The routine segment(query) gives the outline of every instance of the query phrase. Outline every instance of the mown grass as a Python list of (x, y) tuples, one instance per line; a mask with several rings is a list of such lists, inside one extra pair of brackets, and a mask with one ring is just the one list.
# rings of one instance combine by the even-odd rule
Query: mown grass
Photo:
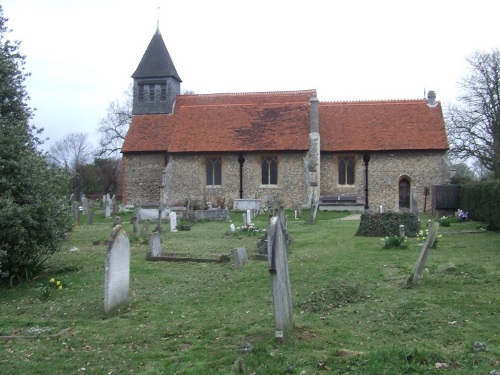
[[(463, 233), (478, 228), (478, 223), (454, 223), (443, 229), (438, 248), (431, 251), (423, 278), (416, 287), (406, 289), (406, 278), (412, 271), (420, 250), (415, 238), (405, 250), (381, 250), (380, 239), (354, 236), (360, 221), (337, 220), (348, 213), (319, 212), (316, 225), (305, 225), (306, 211), (302, 219), (294, 221), (292, 213), (287, 228), (294, 241), (289, 249), (289, 263), (293, 297), (295, 327), (291, 338), (284, 343), (275, 342), (273, 307), (267, 262), (252, 260), (240, 270), (230, 264), (149, 262), (145, 260), (148, 241), (132, 234), (132, 226), (124, 220), (131, 243), (130, 307), (108, 317), (103, 312), (104, 259), (112, 222), (97, 218), (96, 224), (77, 226), (65, 244), (64, 249), (49, 260), (47, 272), (30, 282), (11, 288), (4, 286), (0, 289), (0, 335), (20, 337), (0, 340), (0, 374), (216, 374), (324, 374), (486, 374), (500, 366), (500, 233)], [(245, 247), (251, 255), (257, 252), (256, 243), (260, 235), (230, 234), (228, 223), (202, 222), (192, 226), (190, 231), (162, 234), (162, 245), (166, 252), (212, 257), (229, 252), (236, 247)], [(68, 288), (52, 290), (48, 299), (44, 300), (38, 287), (52, 278), (64, 281)], [(259, 228), (266, 228), (268, 217), (262, 216), (254, 220)], [(475, 341), (486, 342), (486, 351), (473, 351)], [(235, 225), (241, 224), (241, 214), (232, 214)], [(456, 267), (441, 271), (439, 267), (449, 262)], [(70, 332), (50, 338), (65, 328), (73, 328)], [(446, 368), (436, 369), (436, 363), (443, 363)], [(33, 335), (34, 327), (44, 331)], [(68, 251), (77, 246), (78, 252)]]

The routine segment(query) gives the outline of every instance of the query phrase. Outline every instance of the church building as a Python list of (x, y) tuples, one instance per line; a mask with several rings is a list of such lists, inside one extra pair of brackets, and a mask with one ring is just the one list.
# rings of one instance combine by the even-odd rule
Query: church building
[[(430, 207), (432, 186), (447, 183), (450, 179), (449, 163), (446, 157), (448, 145), (441, 105), (431, 90), (426, 99), (341, 102), (320, 102), (316, 90), (269, 92), (180, 95), (181, 80), (158, 29), (133, 75), (133, 118), (123, 146), (123, 198), (125, 203), (139, 205), (162, 202), (165, 207), (183, 206), (188, 199), (230, 208), (242, 199), (254, 200), (264, 205), (270, 196), (277, 197), (286, 208), (309, 207), (312, 200), (317, 199), (326, 206), (378, 210), (380, 206), (389, 211), (403, 211), (418, 203), (419, 210)], [(411, 199), (412, 190), (418, 196), (417, 202)]]

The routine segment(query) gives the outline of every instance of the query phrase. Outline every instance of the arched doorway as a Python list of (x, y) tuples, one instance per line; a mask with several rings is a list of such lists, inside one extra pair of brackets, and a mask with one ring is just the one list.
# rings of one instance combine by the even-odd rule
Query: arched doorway
[(399, 184), (399, 209), (402, 210), (406, 209), (410, 209), (410, 182), (408, 178), (404, 177), (400, 179)]

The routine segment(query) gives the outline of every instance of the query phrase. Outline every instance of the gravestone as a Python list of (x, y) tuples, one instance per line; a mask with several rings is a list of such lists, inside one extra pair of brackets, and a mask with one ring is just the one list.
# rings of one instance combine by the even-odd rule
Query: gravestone
[(111, 200), (111, 204), (112, 210), (114, 215), (118, 215), (119, 213), (119, 204), (115, 194), (112, 198)]
[(399, 237), (401, 238), (405, 238), (406, 236), (405, 231), (405, 227), (404, 225), (400, 225), (399, 228)]
[(275, 338), (281, 341), (286, 339), (290, 334), (293, 327), (293, 311), (288, 263), (288, 251), (285, 231), (282, 220), (274, 215), (271, 219), (268, 232), (268, 266), (271, 276), (274, 310), (276, 325)]
[(158, 214), (156, 232), (157, 230), (160, 234), (162, 231), (162, 218), (164, 207), (163, 203), (161, 200), (158, 207)]
[(152, 257), (158, 257), (163, 255), (163, 251), (161, 247), (160, 237), (160, 233), (156, 231), (151, 233), (149, 241), (149, 255)]
[(88, 225), (93, 225), (94, 216), (94, 212), (92, 209), (88, 211), (87, 222)]
[(133, 234), (137, 234), (138, 232), (138, 227), (139, 217), (137, 216), (137, 212), (134, 212), (133, 217), (132, 215), (132, 220), (133, 230)]
[(242, 216), (242, 222), (243, 224), (241, 225), (246, 226), (247, 224), (247, 217), (246, 213), (243, 213)]
[(140, 235), (142, 236), (140, 237), (146, 237), (148, 235), (149, 229), (149, 221), (144, 221), (142, 224), (141, 231)]
[(314, 224), (317, 213), (319, 201), (316, 198), (314, 194), (313, 193), (311, 200), (311, 206), (310, 213), (306, 221), (306, 224)]
[(77, 201), (73, 201), (72, 203), (73, 217), (75, 225), (80, 225), (80, 213), (79, 204)]
[(248, 225), (252, 224), (252, 212), (251, 210), (247, 210), (246, 213), (246, 220)]
[(439, 228), (439, 223), (435, 221), (426, 238), (419, 258), (416, 263), (413, 274), (412, 285), (416, 285), (421, 277), (422, 270), (424, 269), (427, 258), (431, 248), (432, 248), (437, 237)]
[(418, 203), (417, 194), (417, 188), (415, 187), (412, 188), (411, 205), (411, 212), (415, 214), (417, 217), (418, 219), (419, 215)]
[(170, 231), (173, 232), (177, 232), (177, 215), (175, 211), (173, 211), (169, 214), (170, 224)]
[(111, 216), (111, 210), (110, 206), (109, 193), (106, 197), (105, 206), (105, 218), (110, 218)]
[(121, 224), (121, 217), (119, 216), (115, 216), (114, 220), (114, 224), (113, 227), (115, 227), (117, 225)]
[(233, 262), (234, 266), (238, 268), (242, 268), (248, 261), (248, 258), (247, 253), (245, 248), (235, 248), (237, 249), (233, 249)]
[(104, 311), (107, 314), (115, 310), (128, 304), (129, 294), (130, 258), (130, 247), (129, 240), (124, 229), (121, 225), (117, 225), (113, 230), (108, 243), (108, 247), (106, 255), (105, 269), (104, 298)]
[(236, 228), (234, 224), (232, 222), (230, 225), (230, 229), (232, 233), (235, 233), (236, 232)]
[(81, 200), (81, 202), (83, 210), (83, 214), (86, 215), (88, 214), (89, 202), (89, 201), (84, 195)]

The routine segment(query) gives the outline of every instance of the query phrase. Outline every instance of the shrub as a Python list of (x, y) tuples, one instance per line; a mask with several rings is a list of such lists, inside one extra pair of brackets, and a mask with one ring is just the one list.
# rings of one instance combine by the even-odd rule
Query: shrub
[(394, 236), (388, 236), (381, 239), (382, 241), (382, 248), (385, 249), (406, 249), (408, 246), (408, 238), (406, 237)]
[(388, 212), (386, 213), (362, 213), (361, 218), (360, 225), (356, 234), (359, 236), (378, 237), (399, 236), (399, 231), (400, 225), (404, 225), (406, 235), (412, 237), (416, 236), (419, 232), (420, 229), (417, 215), (410, 213), (402, 213)]

